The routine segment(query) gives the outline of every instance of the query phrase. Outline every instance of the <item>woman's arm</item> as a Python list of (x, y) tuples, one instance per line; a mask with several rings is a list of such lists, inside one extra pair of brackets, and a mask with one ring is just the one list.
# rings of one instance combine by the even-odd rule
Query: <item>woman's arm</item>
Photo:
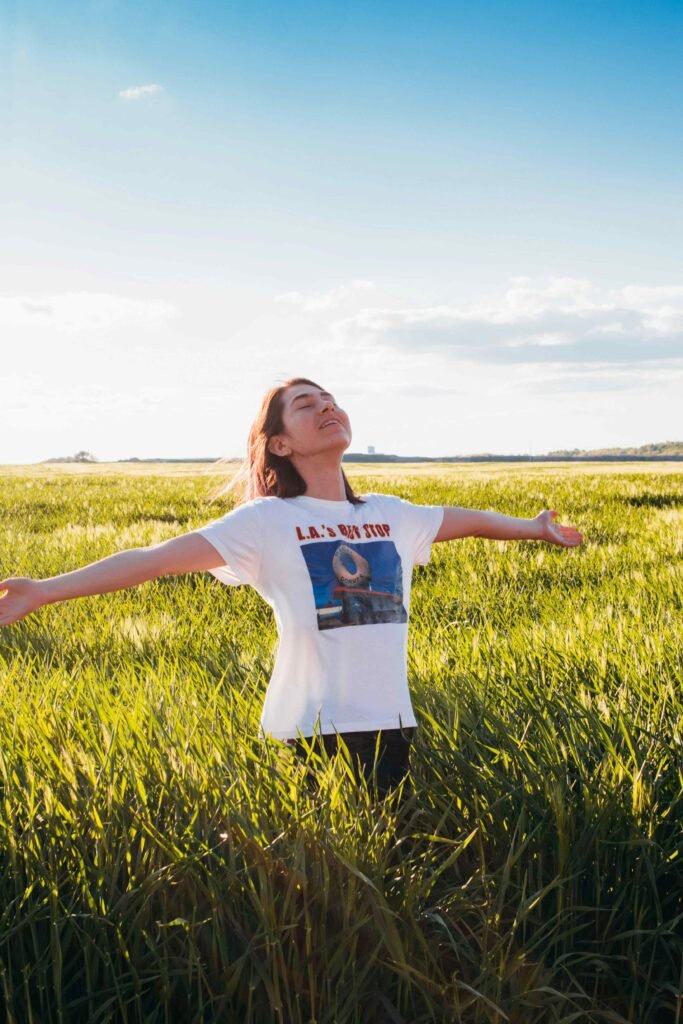
[(0, 599), (0, 626), (8, 626), (45, 605), (75, 598), (130, 588), (160, 576), (207, 570), (224, 564), (224, 560), (208, 540), (196, 533), (192, 532), (152, 546), (121, 551), (77, 570), (42, 580), (20, 577), (0, 580), (0, 593), (5, 592)]
[(500, 540), (541, 540), (564, 547), (575, 547), (582, 543), (584, 536), (573, 527), (553, 522), (553, 518), (558, 515), (557, 510), (544, 510), (532, 519), (516, 518), (493, 512), (455, 507), (444, 507), (444, 516), (442, 525), (434, 540), (435, 543), (469, 536)]

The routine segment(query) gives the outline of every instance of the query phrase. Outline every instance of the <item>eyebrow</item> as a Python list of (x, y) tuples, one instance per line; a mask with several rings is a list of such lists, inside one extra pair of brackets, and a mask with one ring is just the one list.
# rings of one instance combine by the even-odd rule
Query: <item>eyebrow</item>
[[(315, 397), (314, 393), (309, 392), (305, 393), (302, 393), (298, 395), (293, 399), (291, 404), (294, 405), (298, 400), (308, 398)], [(321, 391), (317, 393), (325, 397), (334, 398), (329, 392)]]

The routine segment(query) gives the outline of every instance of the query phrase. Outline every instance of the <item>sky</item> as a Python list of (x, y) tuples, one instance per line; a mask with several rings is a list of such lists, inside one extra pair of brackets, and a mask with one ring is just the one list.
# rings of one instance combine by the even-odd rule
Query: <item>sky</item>
[(0, 274), (0, 464), (26, 464), (87, 450), (103, 461), (129, 458), (240, 457), (263, 391), (289, 376), (308, 376), (333, 393), (352, 420), (352, 449), (410, 455), (539, 454), (558, 449), (630, 446), (683, 438), (683, 5), (679, 0), (449, 3), (361, 2), (167, 2), (9, 0), (0, 5)]

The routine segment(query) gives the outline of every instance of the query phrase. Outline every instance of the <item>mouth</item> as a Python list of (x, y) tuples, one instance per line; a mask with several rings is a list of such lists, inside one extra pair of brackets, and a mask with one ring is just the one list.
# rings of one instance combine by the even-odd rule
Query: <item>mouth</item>
[(343, 424), (337, 418), (331, 418), (324, 421), (321, 425), (319, 429), (321, 430), (327, 427), (332, 425), (336, 425), (343, 426)]

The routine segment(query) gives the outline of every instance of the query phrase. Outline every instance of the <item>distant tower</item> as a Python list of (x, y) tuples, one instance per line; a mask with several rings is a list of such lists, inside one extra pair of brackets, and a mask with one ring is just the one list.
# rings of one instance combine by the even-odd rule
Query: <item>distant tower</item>
[(376, 454), (375, 453), (375, 446), (371, 445), (369, 445), (367, 449), (367, 454), (372, 455)]

